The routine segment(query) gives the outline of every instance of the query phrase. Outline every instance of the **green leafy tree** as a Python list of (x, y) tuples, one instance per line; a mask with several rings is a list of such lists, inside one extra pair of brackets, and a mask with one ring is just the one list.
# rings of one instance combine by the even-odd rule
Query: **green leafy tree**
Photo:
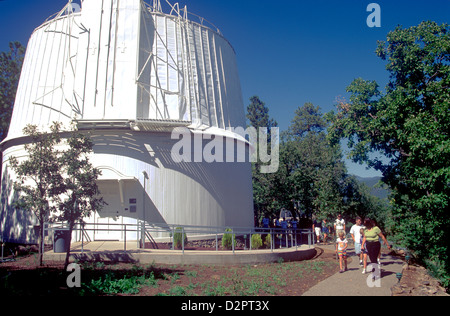
[(320, 110), (320, 107), (315, 107), (312, 103), (308, 102), (302, 106), (297, 108), (293, 119), (289, 128), (289, 132), (295, 139), (300, 140), (304, 138), (308, 134), (319, 134), (325, 130), (327, 123)]
[(10, 50), (7, 52), (1, 52), (0, 55), (0, 141), (4, 139), (8, 132), (17, 89), (25, 53), (25, 49), (18, 41), (9, 43)]
[(278, 126), (277, 122), (269, 117), (269, 108), (262, 102), (258, 96), (254, 96), (250, 98), (250, 103), (247, 108), (247, 114), (246, 116), (250, 123), (250, 125), (257, 129), (260, 127), (266, 128), (267, 127), (270, 132), (270, 127), (274, 127)]
[[(340, 145), (331, 143), (327, 137), (327, 128), (329, 124), (329, 117), (321, 113), (320, 107), (315, 106), (311, 103), (306, 103), (297, 109), (288, 130), (283, 135), (280, 147), (280, 165), (278, 171), (272, 174), (258, 174), (257, 164), (253, 165), (253, 185), (255, 212), (258, 218), (264, 215), (277, 216), (281, 208), (286, 208), (295, 214), (297, 210), (311, 217), (313, 213), (319, 218), (334, 219), (338, 213), (343, 213), (346, 218), (376, 214), (373, 218), (377, 219), (382, 227), (384, 222), (386, 209), (384, 205), (369, 194), (367, 189), (358, 183), (354, 177), (348, 175), (342, 156)], [(255, 96), (252, 100), (253, 109), (259, 108), (259, 111), (249, 111), (249, 120), (255, 124), (269, 124), (268, 108)], [(296, 205), (300, 204), (299, 210), (294, 207), (294, 200)]]
[[(252, 172), (253, 194), (255, 216), (259, 222), (263, 215), (272, 213), (277, 207), (277, 201), (274, 197), (273, 191), (277, 185), (274, 181), (274, 175), (261, 173), (259, 171), (262, 162), (258, 161), (252, 164)], [(246, 116), (249, 121), (251, 126), (258, 130), (261, 128), (267, 128), (268, 135), (267, 135), (269, 144), (271, 139), (270, 131), (272, 127), (277, 127), (278, 125), (276, 121), (270, 118), (268, 107), (263, 103), (257, 95), (250, 98), (250, 103), (247, 108), (247, 114)], [(253, 144), (258, 151), (258, 144)]]
[[(449, 136), (450, 116), (450, 28), (448, 24), (439, 25), (434, 22), (423, 22), (419, 25), (405, 29), (398, 27), (388, 34), (386, 42), (378, 42), (377, 55), (388, 62), (386, 68), (390, 74), (390, 80), (383, 95), (379, 90), (376, 82), (357, 79), (346, 89), (351, 93), (350, 102), (341, 102), (338, 106), (338, 111), (333, 118), (333, 126), (330, 130), (330, 137), (335, 141), (341, 138), (348, 138), (351, 156), (355, 162), (365, 162), (383, 173), (383, 180), (392, 189), (392, 231), (396, 233), (398, 243), (409, 248), (429, 265), (439, 266), (447, 276), (444, 280), (444, 285), (449, 286), (450, 264), (450, 215), (449, 211), (450, 193), (450, 140)], [(387, 159), (383, 160), (378, 158), (370, 153), (382, 153)]]
[[(25, 48), (18, 42), (13, 42), (9, 43), (10, 50), (7, 52), (1, 52), (0, 55), (0, 141), (6, 138), (9, 128), (17, 90), (21, 72), (21, 70), (25, 54)], [(2, 154), (0, 151), (0, 159), (2, 159)], [(0, 167), (0, 177), (2, 171)]]
[(299, 201), (304, 211), (309, 215), (315, 214), (322, 218), (333, 217), (339, 212), (344, 212), (343, 193), (344, 195), (343, 185), (346, 181), (347, 173), (345, 166), (342, 161), (342, 156), (338, 145), (332, 146), (326, 137), (326, 128), (328, 124), (319, 107), (315, 107), (312, 103), (306, 103), (297, 109), (288, 132), (288, 140), (284, 145), (290, 147), (291, 157), (290, 177), (291, 189), (293, 187), (292, 198)]
[(50, 220), (51, 214), (56, 211), (55, 204), (57, 196), (64, 192), (64, 187), (63, 178), (61, 174), (62, 165), (59, 159), (60, 153), (57, 147), (61, 142), (60, 134), (61, 128), (60, 124), (56, 123), (50, 127), (50, 133), (39, 132), (36, 126), (28, 125), (24, 130), (24, 134), (31, 138), (31, 142), (23, 146), (28, 154), (28, 159), (20, 160), (14, 157), (10, 157), (10, 165), (17, 175), (17, 179), (14, 184), (14, 189), (21, 194), (19, 200), (16, 205), (18, 208), (31, 211), (36, 217), (39, 227), (39, 234), (38, 238), (39, 246), (39, 265), (42, 265), (43, 253), (43, 233), (44, 223)]
[(345, 188), (345, 197), (348, 216), (353, 219), (359, 216), (364, 219), (366, 217), (373, 219), (384, 232), (392, 234), (393, 233), (389, 230), (390, 224), (391, 210), (387, 199), (382, 199), (370, 193), (370, 188), (364, 183), (357, 180), (353, 175), (347, 178), (347, 185)]
[[(69, 229), (69, 246), (71, 243), (72, 232), (77, 222), (83, 223), (83, 219), (92, 215), (92, 213), (101, 209), (105, 203), (101, 196), (96, 182), (101, 172), (90, 163), (89, 156), (93, 149), (93, 142), (89, 136), (77, 131), (74, 127), (71, 137), (67, 141), (68, 148), (62, 152), (59, 158), (62, 167), (62, 171), (64, 178), (64, 194), (60, 195), (57, 208), (59, 214), (57, 218), (61, 221), (67, 222)], [(65, 268), (69, 265), (70, 250), (70, 246), (66, 253)]]
[[(16, 206), (21, 209), (31, 211), (36, 217), (40, 227), (39, 232), (40, 258), (38, 264), (42, 265), (43, 228), (45, 223), (57, 220), (67, 222), (71, 238), (73, 228), (78, 221), (82, 222), (83, 218), (90, 216), (92, 212), (100, 209), (104, 204), (97, 186), (96, 181), (101, 172), (89, 163), (89, 155), (92, 151), (93, 143), (89, 137), (75, 130), (71, 133), (71, 137), (64, 141), (61, 137), (62, 130), (60, 123), (54, 123), (50, 128), (50, 132), (40, 132), (36, 126), (30, 125), (24, 129), (24, 134), (31, 138), (31, 142), (23, 146), (28, 155), (26, 159), (10, 158), (10, 165), (17, 175), (17, 179), (14, 184), (14, 189), (20, 193), (20, 198)], [(66, 256), (66, 267), (70, 254), (70, 246)]]

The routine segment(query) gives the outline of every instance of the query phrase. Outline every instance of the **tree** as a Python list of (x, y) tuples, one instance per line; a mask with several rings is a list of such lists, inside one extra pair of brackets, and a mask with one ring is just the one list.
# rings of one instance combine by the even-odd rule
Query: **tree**
[(316, 134), (324, 131), (327, 125), (326, 121), (323, 116), (320, 110), (320, 107), (315, 107), (312, 103), (308, 102), (301, 107), (298, 107), (296, 111), (293, 119), (289, 128), (289, 133), (297, 139), (301, 139), (308, 134)]
[[(273, 194), (269, 193), (274, 189), (275, 184), (273, 182), (274, 174), (264, 174), (259, 172), (261, 163), (262, 162), (258, 161), (253, 163), (252, 164), (252, 172), (253, 194), (255, 218), (258, 220), (265, 214), (273, 212), (277, 207), (273, 197)], [(269, 144), (271, 140), (270, 132), (272, 127), (278, 126), (277, 122), (269, 117), (269, 108), (263, 103), (257, 95), (250, 98), (251, 103), (247, 106), (247, 114), (246, 116), (249, 121), (251, 126), (258, 130), (261, 128), (267, 128), (268, 135), (267, 135)], [(253, 144), (256, 148), (259, 151), (258, 144)]]
[(17, 179), (14, 184), (14, 189), (21, 194), (16, 206), (18, 208), (31, 211), (36, 217), (39, 225), (39, 234), (38, 238), (39, 248), (39, 265), (42, 265), (43, 253), (43, 235), (44, 223), (50, 219), (50, 215), (55, 211), (55, 197), (64, 192), (64, 185), (61, 173), (60, 151), (56, 147), (61, 143), (60, 132), (61, 124), (55, 123), (50, 128), (51, 132), (47, 133), (39, 132), (36, 126), (27, 126), (24, 130), (24, 134), (31, 138), (31, 143), (23, 145), (29, 156), (28, 159), (20, 161), (14, 157), (10, 157), (10, 165), (17, 175)]
[(9, 42), (10, 52), (0, 52), (0, 141), (4, 139), (8, 132), (10, 122), (20, 75), (25, 53), (25, 48), (18, 42)]
[[(56, 220), (68, 222), (70, 239), (76, 223), (102, 207), (104, 203), (97, 186), (96, 181), (101, 172), (89, 162), (89, 155), (94, 145), (89, 137), (75, 130), (72, 133), (70, 138), (63, 142), (61, 135), (61, 123), (54, 123), (50, 128), (50, 132), (40, 132), (36, 126), (30, 125), (24, 129), (24, 134), (31, 138), (31, 143), (25, 144), (24, 147), (29, 157), (20, 161), (14, 157), (10, 157), (10, 163), (17, 176), (14, 186), (15, 190), (21, 193), (19, 201), (16, 207), (33, 212), (39, 223), (39, 241), (40, 255), (39, 264), (42, 265), (43, 233), (44, 223)], [(70, 253), (70, 246), (67, 252), (65, 264), (67, 268)]]
[(311, 103), (306, 103), (297, 109), (288, 132), (291, 139), (285, 144), (294, 148), (297, 157), (291, 176), (292, 187), (295, 188), (294, 194), (294, 199), (300, 202), (305, 212), (309, 215), (315, 214), (317, 216), (322, 218), (333, 217), (339, 212), (344, 212), (343, 185), (346, 180), (347, 174), (338, 145), (332, 146), (326, 137), (326, 128), (328, 124), (320, 110), (320, 107), (316, 107)]
[[(67, 222), (69, 229), (69, 246), (71, 243), (71, 238), (74, 227), (79, 220), (82, 224), (83, 219), (90, 216), (94, 212), (100, 210), (105, 203), (99, 195), (100, 193), (96, 181), (101, 172), (90, 163), (88, 155), (92, 152), (93, 144), (91, 138), (73, 129), (72, 135), (67, 141), (68, 149), (61, 153), (60, 160), (64, 177), (64, 192), (60, 197), (57, 207), (59, 214), (57, 218), (61, 221)], [(70, 246), (66, 252), (65, 267), (68, 267), (70, 254)]]
[[(340, 145), (331, 143), (327, 137), (328, 115), (323, 115), (319, 107), (310, 103), (306, 103), (295, 111), (295, 115), (289, 128), (283, 135), (280, 147), (280, 166), (277, 172), (272, 174), (258, 174), (255, 167), (253, 171), (253, 186), (255, 210), (257, 217), (264, 214), (277, 216), (280, 209), (285, 208), (294, 213), (300, 211), (309, 217), (313, 214), (320, 218), (334, 219), (338, 213), (343, 213), (346, 218), (376, 214), (376, 220), (384, 221), (385, 207), (369, 194), (367, 190), (358, 183), (354, 177), (348, 175), (342, 156)], [(252, 112), (248, 119), (255, 124), (262, 122), (269, 123), (268, 110), (258, 98), (254, 97), (252, 105), (258, 104), (260, 110)], [(296, 205), (300, 204), (301, 210), (297, 210), (294, 206), (294, 200)]]
[(347, 211), (351, 218), (355, 218), (359, 215), (363, 219), (367, 217), (373, 219), (382, 230), (387, 233), (391, 233), (389, 224), (391, 215), (391, 210), (388, 201), (375, 196), (370, 193), (370, 188), (364, 183), (357, 180), (355, 176), (349, 176), (347, 183), (347, 187), (345, 188), (345, 192)]
[[(449, 211), (450, 193), (450, 140), (449, 136), (450, 116), (450, 27), (446, 24), (439, 25), (434, 22), (423, 22), (419, 25), (405, 29), (398, 27), (387, 35), (387, 42), (379, 42), (376, 52), (379, 57), (388, 62), (386, 68), (390, 73), (390, 81), (386, 88), (386, 93), (381, 93), (376, 82), (357, 79), (346, 89), (351, 93), (350, 102), (341, 102), (338, 106), (338, 111), (334, 116), (330, 136), (335, 141), (341, 138), (349, 138), (349, 146), (352, 150), (351, 155), (354, 161), (367, 163), (383, 173), (383, 181), (391, 187), (392, 193), (391, 201), (393, 208), (393, 230), (396, 234), (398, 243), (410, 249), (430, 267), (435, 266), (442, 267), (441, 272), (447, 275), (444, 285), (449, 287), (450, 261), (450, 215)], [(382, 152), (388, 161), (371, 157), (372, 152)]]
[(267, 128), (269, 132), (271, 128), (278, 126), (277, 122), (269, 117), (269, 108), (262, 102), (258, 96), (254, 96), (250, 98), (251, 103), (247, 106), (247, 113), (246, 117), (250, 122), (250, 126), (251, 126), (257, 129), (261, 127)]
[[(25, 53), (25, 48), (18, 42), (9, 42), (10, 52), (1, 52), (0, 55), (0, 141), (6, 138), (9, 128), (18, 85)], [(2, 159), (2, 154), (0, 151), (0, 159)], [(0, 177), (2, 172), (0, 167)]]

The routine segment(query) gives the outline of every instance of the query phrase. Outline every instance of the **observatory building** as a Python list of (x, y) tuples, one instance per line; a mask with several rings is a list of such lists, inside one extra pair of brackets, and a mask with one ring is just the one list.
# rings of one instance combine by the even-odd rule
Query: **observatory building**
[[(0, 146), (3, 153), (0, 215), (2, 240), (23, 243), (31, 243), (37, 240), (32, 228), (35, 222), (28, 212), (15, 209), (13, 203), (17, 196), (13, 189), (15, 176), (8, 164), (9, 157), (27, 157), (23, 145), (30, 141), (21, 130), (30, 123), (45, 131), (54, 122), (62, 122), (67, 129), (73, 121), (81, 131), (90, 131), (95, 146), (90, 161), (103, 172), (98, 181), (98, 185), (107, 206), (84, 221), (93, 224), (139, 224), (143, 222), (158, 225), (170, 224), (208, 226), (253, 227), (253, 213), (251, 164), (238, 159), (239, 151), (225, 149), (243, 147), (248, 151), (251, 145), (233, 130), (245, 126), (244, 108), (234, 49), (217, 28), (202, 18), (187, 13), (187, 8), (164, 3), (164, 11), (159, 0), (148, 4), (140, 0), (83, 0), (80, 7), (70, 1), (63, 10), (33, 31), (28, 44), (8, 135)], [(88, 231), (92, 240), (124, 240), (123, 232), (112, 230)], [(210, 150), (215, 156), (223, 151), (224, 159), (199, 159), (196, 140), (201, 152)], [(182, 140), (192, 145), (191, 151), (184, 145), (181, 150), (179, 145)], [(179, 154), (188, 159), (174, 159), (174, 150)], [(211, 141), (216, 141), (217, 146), (211, 150)]]

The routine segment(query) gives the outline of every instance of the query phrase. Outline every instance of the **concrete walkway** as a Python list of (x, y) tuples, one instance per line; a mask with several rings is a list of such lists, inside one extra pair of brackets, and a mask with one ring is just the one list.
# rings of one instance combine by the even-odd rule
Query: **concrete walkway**
[[(350, 244), (347, 252), (352, 261), (348, 265), (348, 271), (342, 273), (338, 273), (324, 280), (304, 293), (303, 296), (391, 296), (391, 287), (398, 282), (395, 274), (402, 271), (403, 261), (397, 258), (382, 253), (380, 261), (381, 263), (381, 277), (377, 280), (373, 281), (370, 273), (362, 274), (362, 269), (359, 265), (359, 258), (356, 257), (353, 246)], [(334, 250), (334, 245), (326, 246), (318, 245), (318, 247)], [(368, 264), (371, 262), (368, 258)]]

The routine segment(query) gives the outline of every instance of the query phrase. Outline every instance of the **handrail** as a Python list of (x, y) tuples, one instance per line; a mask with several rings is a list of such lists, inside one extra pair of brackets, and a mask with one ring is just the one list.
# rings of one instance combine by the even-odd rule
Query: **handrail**
[[(151, 243), (156, 244), (156, 242), (152, 236), (152, 233), (166, 233), (170, 238), (172, 245), (172, 250), (174, 250), (174, 245), (173, 238), (177, 229), (181, 228), (182, 234), (190, 235), (192, 237), (204, 238), (210, 240), (216, 239), (216, 251), (218, 251), (218, 239), (223, 237), (226, 234), (231, 234), (232, 238), (232, 251), (235, 252), (234, 244), (237, 237), (245, 237), (245, 241), (249, 243), (249, 247), (243, 250), (252, 250), (251, 241), (252, 235), (270, 235), (270, 249), (272, 253), (277, 245), (281, 248), (295, 247), (297, 249), (299, 245), (306, 244), (310, 247), (315, 245), (315, 240), (312, 229), (276, 228), (246, 227), (205, 226), (193, 225), (185, 225), (161, 223), (162, 224), (150, 223), (146, 223), (143, 227), (140, 222), (135, 224), (109, 223), (84, 223), (81, 225), (75, 225), (74, 231), (82, 231), (82, 252), (83, 248), (84, 239), (90, 239), (86, 231), (94, 231), (123, 232), (124, 249), (126, 252), (127, 233), (137, 233), (137, 241), (140, 248), (145, 247), (145, 240), (148, 239)], [(60, 223), (46, 223), (45, 227), (45, 231), (53, 231), (59, 229), (67, 229), (67, 224), (59, 222)], [(182, 252), (185, 252), (184, 238), (182, 238)], [(307, 242), (303, 242), (303, 235), (307, 235)], [(103, 226), (109, 226), (104, 229)]]

